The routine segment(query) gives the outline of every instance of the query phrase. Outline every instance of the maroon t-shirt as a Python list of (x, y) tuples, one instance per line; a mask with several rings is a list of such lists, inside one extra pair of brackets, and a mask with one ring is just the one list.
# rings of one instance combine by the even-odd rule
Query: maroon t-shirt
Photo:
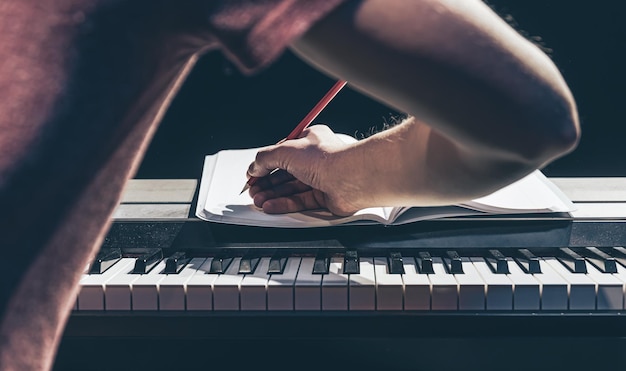
[(0, 264), (0, 364), (3, 369), (37, 369), (50, 367), (59, 337), (73, 303), (82, 269), (91, 260), (98, 248), (127, 179), (132, 177), (169, 102), (201, 53), (219, 48), (245, 72), (251, 72), (268, 65), (296, 38), (340, 4), (344, 0), (164, 0), (144, 1), (122, 0), (3, 0), (0, 6), (0, 198), (0, 245), (3, 255)]

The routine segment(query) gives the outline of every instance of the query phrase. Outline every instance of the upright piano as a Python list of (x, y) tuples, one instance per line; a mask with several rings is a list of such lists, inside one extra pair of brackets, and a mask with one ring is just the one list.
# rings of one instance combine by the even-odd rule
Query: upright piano
[(210, 369), (379, 369), (402, 370), (457, 369), (586, 369), (624, 365), (626, 361), (626, 178), (551, 178), (576, 204), (577, 210), (568, 214), (514, 215), (447, 218), (398, 226), (345, 226), (317, 229), (279, 229), (246, 227), (208, 223), (194, 218), (197, 180), (133, 180), (129, 184), (97, 260), (84, 270), (81, 289), (59, 350), (55, 369)]

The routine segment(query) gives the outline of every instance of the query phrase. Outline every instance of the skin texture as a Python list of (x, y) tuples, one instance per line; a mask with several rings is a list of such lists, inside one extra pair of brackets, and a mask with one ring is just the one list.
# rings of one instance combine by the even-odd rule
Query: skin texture
[[(208, 18), (217, 2), (196, 0), (4, 0), (0, 2), (0, 168), (0, 244), (4, 253), (0, 266), (0, 370), (49, 370), (63, 327), (73, 305), (82, 271), (98, 250), (127, 179), (132, 177), (165, 110), (200, 54), (208, 50), (218, 21), (224, 31), (221, 37), (230, 38), (248, 29), (228, 28), (243, 15), (235, 12), (217, 20)], [(443, 204), (482, 195), (571, 150), (578, 140), (578, 126), (573, 99), (555, 67), (546, 56), (515, 33), (479, 1), (423, 0), (354, 0), (332, 12), (292, 46), (297, 53), (327, 73), (348, 80), (352, 87), (416, 117), (387, 131), (350, 146), (339, 143), (329, 129), (317, 126), (306, 131), (303, 138), (261, 151), (249, 173), (259, 177), (278, 167), (300, 179), (292, 184), (298, 198), (281, 206), (282, 196), (293, 197), (294, 192), (276, 192), (270, 197), (253, 186), (254, 199), (269, 212), (284, 212), (296, 209), (326, 207), (340, 215), (368, 205)], [(273, 51), (283, 49), (276, 35), (264, 44), (255, 43), (239, 65), (245, 70), (270, 63)], [(306, 29), (285, 20), (283, 32), (295, 36)]]
[(326, 129), (311, 128), (301, 139), (261, 150), (248, 172), (249, 176), (262, 177), (278, 167), (292, 174), (298, 181), (287, 178), (279, 172), (249, 190), (257, 205), (270, 214), (326, 207), (336, 214), (345, 215), (369, 206), (427, 206), (451, 204), (485, 195), (521, 177), (572, 150), (577, 143), (580, 133), (574, 100), (556, 67), (544, 53), (517, 33), (480, 1), (428, 0), (409, 3), (401, 0), (372, 0), (346, 6), (322, 21), (294, 44), (294, 50), (314, 65), (332, 75), (350, 81), (350, 86), (413, 116), (400, 125), (349, 146), (333, 145), (332, 134)]

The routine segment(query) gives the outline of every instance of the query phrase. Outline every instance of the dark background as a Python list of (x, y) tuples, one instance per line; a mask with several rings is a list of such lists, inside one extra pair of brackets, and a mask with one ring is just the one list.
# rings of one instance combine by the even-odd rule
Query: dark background
[[(137, 174), (137, 178), (200, 178), (204, 155), (226, 148), (239, 148), (271, 144), (284, 137), (332, 85), (333, 80), (316, 71), (288, 52), (269, 68), (252, 76), (244, 76), (218, 52), (212, 52), (201, 59), (174, 101), (154, 139)], [(529, 37), (539, 37), (570, 86), (578, 105), (583, 136), (579, 146), (574, 152), (548, 166), (543, 172), (550, 176), (626, 176), (626, 166), (623, 162), (626, 103), (623, 87), (626, 80), (622, 56), (626, 41), (622, 17), (625, 6), (618, 2), (606, 3), (528, 0), (522, 1), (490, 0), (492, 7), (504, 17), (512, 16), (516, 28)], [(395, 111), (345, 88), (315, 121), (326, 123), (336, 131), (360, 135), (393, 119)]]

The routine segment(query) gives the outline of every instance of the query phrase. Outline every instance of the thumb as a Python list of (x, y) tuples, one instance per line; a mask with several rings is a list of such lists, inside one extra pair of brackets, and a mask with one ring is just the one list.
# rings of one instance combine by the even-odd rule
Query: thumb
[(261, 149), (256, 153), (255, 161), (250, 164), (247, 171), (248, 176), (260, 178), (265, 176), (277, 169), (281, 169), (288, 170), (288, 160), (293, 149), (283, 145), (272, 145)]

